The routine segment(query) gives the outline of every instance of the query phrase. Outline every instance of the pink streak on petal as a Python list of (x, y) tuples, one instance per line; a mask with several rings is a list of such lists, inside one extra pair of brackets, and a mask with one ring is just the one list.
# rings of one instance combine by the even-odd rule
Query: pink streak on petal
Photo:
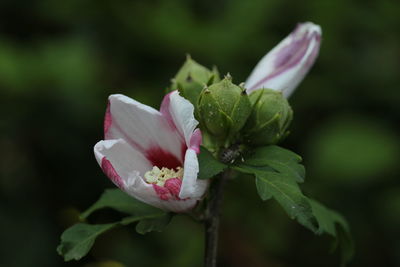
[(176, 92), (174, 91), (173, 91), (164, 96), (163, 100), (160, 107), (160, 111), (165, 119), (169, 122), (168, 123), (172, 129), (176, 130), (177, 129), (172, 116), (169, 109), (170, 107), (170, 97), (173, 92)]
[(152, 184), (153, 188), (161, 200), (168, 200), (172, 197), (170, 192), (167, 188), (159, 186), (155, 184)]
[(303, 58), (306, 54), (311, 43), (314, 39), (318, 42), (313, 49), (313, 50), (306, 60), (306, 64), (303, 67), (303, 72), (307, 72), (310, 67), (312, 66), (318, 55), (321, 37), (319, 33), (315, 32), (311, 32), (307, 31), (300, 38), (296, 38), (296, 35), (301, 34), (297, 32), (299, 32), (302, 24), (298, 24), (295, 29), (290, 35), (292, 36), (292, 42), (287, 45), (283, 47), (278, 51), (274, 60), (274, 64), (275, 70), (248, 89), (250, 90), (257, 89), (268, 80), (275, 77), (292, 68), (299, 64)]
[(271, 73), (262, 79), (250, 88), (251, 89), (259, 88), (260, 86), (268, 80), (275, 77), (292, 68), (298, 64), (306, 53), (308, 47), (312, 39), (307, 39), (307, 35), (300, 40), (294, 41), (281, 49), (276, 56), (274, 63), (275, 70)]
[(181, 179), (177, 178), (172, 178), (170, 179), (169, 179), (165, 182), (164, 187), (168, 189), (172, 196), (176, 197), (177, 199), (181, 199), (179, 198), (179, 194), (181, 187), (182, 183)]
[(180, 167), (183, 165), (183, 161), (179, 159), (174, 155), (168, 151), (165, 150), (159, 147), (153, 147), (151, 148), (146, 150), (145, 153), (146, 158), (151, 162), (153, 166), (156, 166), (160, 168), (165, 167), (171, 169), (177, 169), (175, 168)]
[(311, 39), (306, 36), (305, 36), (301, 38), (302, 39), (292, 41), (292, 43), (282, 48), (276, 56), (276, 58), (274, 61), (274, 65), (276, 69), (283, 67), (289, 68), (297, 63), (302, 59), (306, 52), (310, 42), (311, 42)]
[(124, 184), (121, 178), (118, 174), (109, 160), (105, 157), (103, 157), (101, 163), (101, 167), (106, 176), (110, 178), (112, 182), (120, 188), (122, 189), (124, 188)]
[(190, 148), (193, 149), (198, 155), (200, 152), (200, 146), (202, 142), (202, 135), (200, 129), (196, 129), (193, 133), (190, 139)]
[(110, 110), (110, 101), (108, 101), (105, 115), (104, 122), (104, 135), (106, 140), (107, 133), (109, 129), (111, 126), (112, 122), (112, 118)]

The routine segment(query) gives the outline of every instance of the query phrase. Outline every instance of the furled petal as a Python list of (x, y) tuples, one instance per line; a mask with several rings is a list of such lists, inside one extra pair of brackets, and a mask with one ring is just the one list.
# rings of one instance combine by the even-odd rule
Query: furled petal
[(131, 146), (125, 141), (121, 139), (115, 140), (107, 140), (98, 142), (94, 147), (94, 151), (97, 161), (102, 168), (104, 172), (116, 185), (122, 189), (126, 189), (127, 180), (132, 172), (137, 172), (141, 175), (152, 168), (152, 165), (143, 154)]
[(201, 130), (195, 129), (199, 122), (194, 117), (194, 107), (190, 102), (179, 95), (178, 91), (175, 91), (165, 96), (160, 109), (163, 115), (168, 118), (171, 124), (175, 126), (177, 130), (184, 138), (188, 148), (186, 151), (184, 163), (184, 175), (179, 196), (181, 199), (192, 198), (201, 198), (204, 194), (208, 184), (207, 181), (197, 179), (197, 175), (199, 171), (198, 159), (196, 153), (200, 153), (200, 147), (202, 140)]
[(157, 165), (164, 159), (169, 160), (169, 165), (160, 167), (177, 167), (174, 165), (182, 164), (184, 155), (182, 148), (185, 144), (180, 136), (176, 134), (176, 131), (171, 128), (166, 118), (158, 111), (146, 105), (144, 105), (130, 98), (123, 95), (116, 94), (109, 97), (109, 105), (106, 112), (104, 127), (105, 129), (105, 139), (123, 139), (133, 147), (144, 154), (150, 161), (153, 161), (153, 165)]
[(280, 91), (288, 98), (294, 90), (303, 79), (306, 74), (312, 66), (318, 54), (320, 45), (321, 33), (321, 27), (310, 22), (306, 22), (298, 25), (294, 31), (282, 41), (266, 55), (260, 61), (250, 75), (245, 84), (248, 93), (261, 88), (267, 88)]
[(184, 170), (184, 174), (181, 189), (179, 196), (182, 199), (189, 198), (201, 198), (204, 194), (208, 184), (208, 180), (204, 180), (196, 179), (199, 171), (199, 166), (196, 151), (192, 149), (187, 149), (185, 157)]
[(172, 122), (173, 124), (184, 139), (187, 147), (191, 147), (191, 140), (193, 133), (195, 129), (199, 122), (194, 118), (194, 107), (189, 101), (184, 98), (180, 96), (178, 91), (175, 91), (165, 96), (160, 109), (162, 114)]

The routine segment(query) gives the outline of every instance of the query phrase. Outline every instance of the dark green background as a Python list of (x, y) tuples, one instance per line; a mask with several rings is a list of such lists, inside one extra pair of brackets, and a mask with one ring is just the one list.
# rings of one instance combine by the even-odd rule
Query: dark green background
[[(105, 187), (113, 187), (97, 165), (92, 152), (93, 145), (102, 138), (102, 122), (108, 94), (122, 93), (157, 108), (169, 81), (183, 62), (186, 52), (205, 66), (217, 65), (222, 75), (229, 71), (237, 83), (244, 81), (258, 60), (293, 29), (297, 22), (312, 21), (322, 26), (323, 37), (320, 55), (313, 69), (290, 100), (295, 112), (291, 135), (282, 145), (302, 155), (308, 171), (304, 191), (345, 215), (351, 225), (356, 245), (356, 254), (351, 266), (400, 266), (400, 193), (399, 170), (400, 148), (399, 139), (400, 99), (399, 84), (400, 54), (400, 3), (395, 0), (366, 1), (324, 0), (293, 1), (285, 0), (213, 0), (194, 1), (176, 0), (109, 1), (55, 0), (28, 1), (0, 0), (0, 7), (0, 234), (0, 266), (119, 266), (117, 262), (130, 266), (202, 266), (202, 228), (183, 216), (175, 218), (165, 232), (139, 236), (130, 226), (101, 237), (88, 257), (79, 262), (64, 263), (55, 251), (61, 232), (76, 220), (77, 210), (82, 211), (95, 201)], [(338, 266), (338, 256), (329, 254), (329, 238), (316, 236), (289, 219), (273, 201), (262, 203), (257, 196), (253, 180), (237, 179), (229, 185), (225, 200), (221, 238), (220, 266)], [(104, 212), (91, 220), (98, 222), (114, 220), (118, 214)], [(105, 260), (115, 260), (114, 265), (98, 265)]]

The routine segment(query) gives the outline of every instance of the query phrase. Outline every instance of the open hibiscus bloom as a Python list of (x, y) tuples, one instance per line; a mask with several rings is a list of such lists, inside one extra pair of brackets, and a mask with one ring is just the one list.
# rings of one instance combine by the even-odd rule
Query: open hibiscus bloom
[(319, 52), (321, 36), (321, 27), (310, 22), (306, 22), (297, 25), (294, 31), (284, 39), (274, 48), (261, 59), (250, 75), (245, 84), (248, 93), (258, 89), (265, 88), (281, 91), (285, 97), (289, 97), (294, 90), (303, 79), (314, 63)]
[(194, 106), (175, 91), (165, 96), (159, 112), (152, 108), (123, 95), (110, 95), (104, 123), (104, 130), (105, 140), (98, 142), (94, 148), (96, 159), (106, 175), (122, 190), (137, 199), (158, 208), (175, 212), (183, 212), (193, 208), (205, 193), (208, 182), (197, 178), (199, 167), (197, 157), (202, 138), (200, 130), (195, 128), (198, 124), (194, 117)]

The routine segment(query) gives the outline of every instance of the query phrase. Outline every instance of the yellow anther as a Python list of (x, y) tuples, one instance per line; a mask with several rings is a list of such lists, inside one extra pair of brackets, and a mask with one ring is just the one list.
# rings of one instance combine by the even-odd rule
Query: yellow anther
[(171, 169), (163, 167), (161, 169), (156, 166), (154, 166), (152, 170), (148, 171), (144, 174), (144, 178), (147, 183), (151, 184), (155, 184), (159, 186), (164, 186), (165, 182), (169, 179), (173, 178), (177, 178), (182, 179), (183, 177), (183, 168), (179, 167), (175, 169)]

